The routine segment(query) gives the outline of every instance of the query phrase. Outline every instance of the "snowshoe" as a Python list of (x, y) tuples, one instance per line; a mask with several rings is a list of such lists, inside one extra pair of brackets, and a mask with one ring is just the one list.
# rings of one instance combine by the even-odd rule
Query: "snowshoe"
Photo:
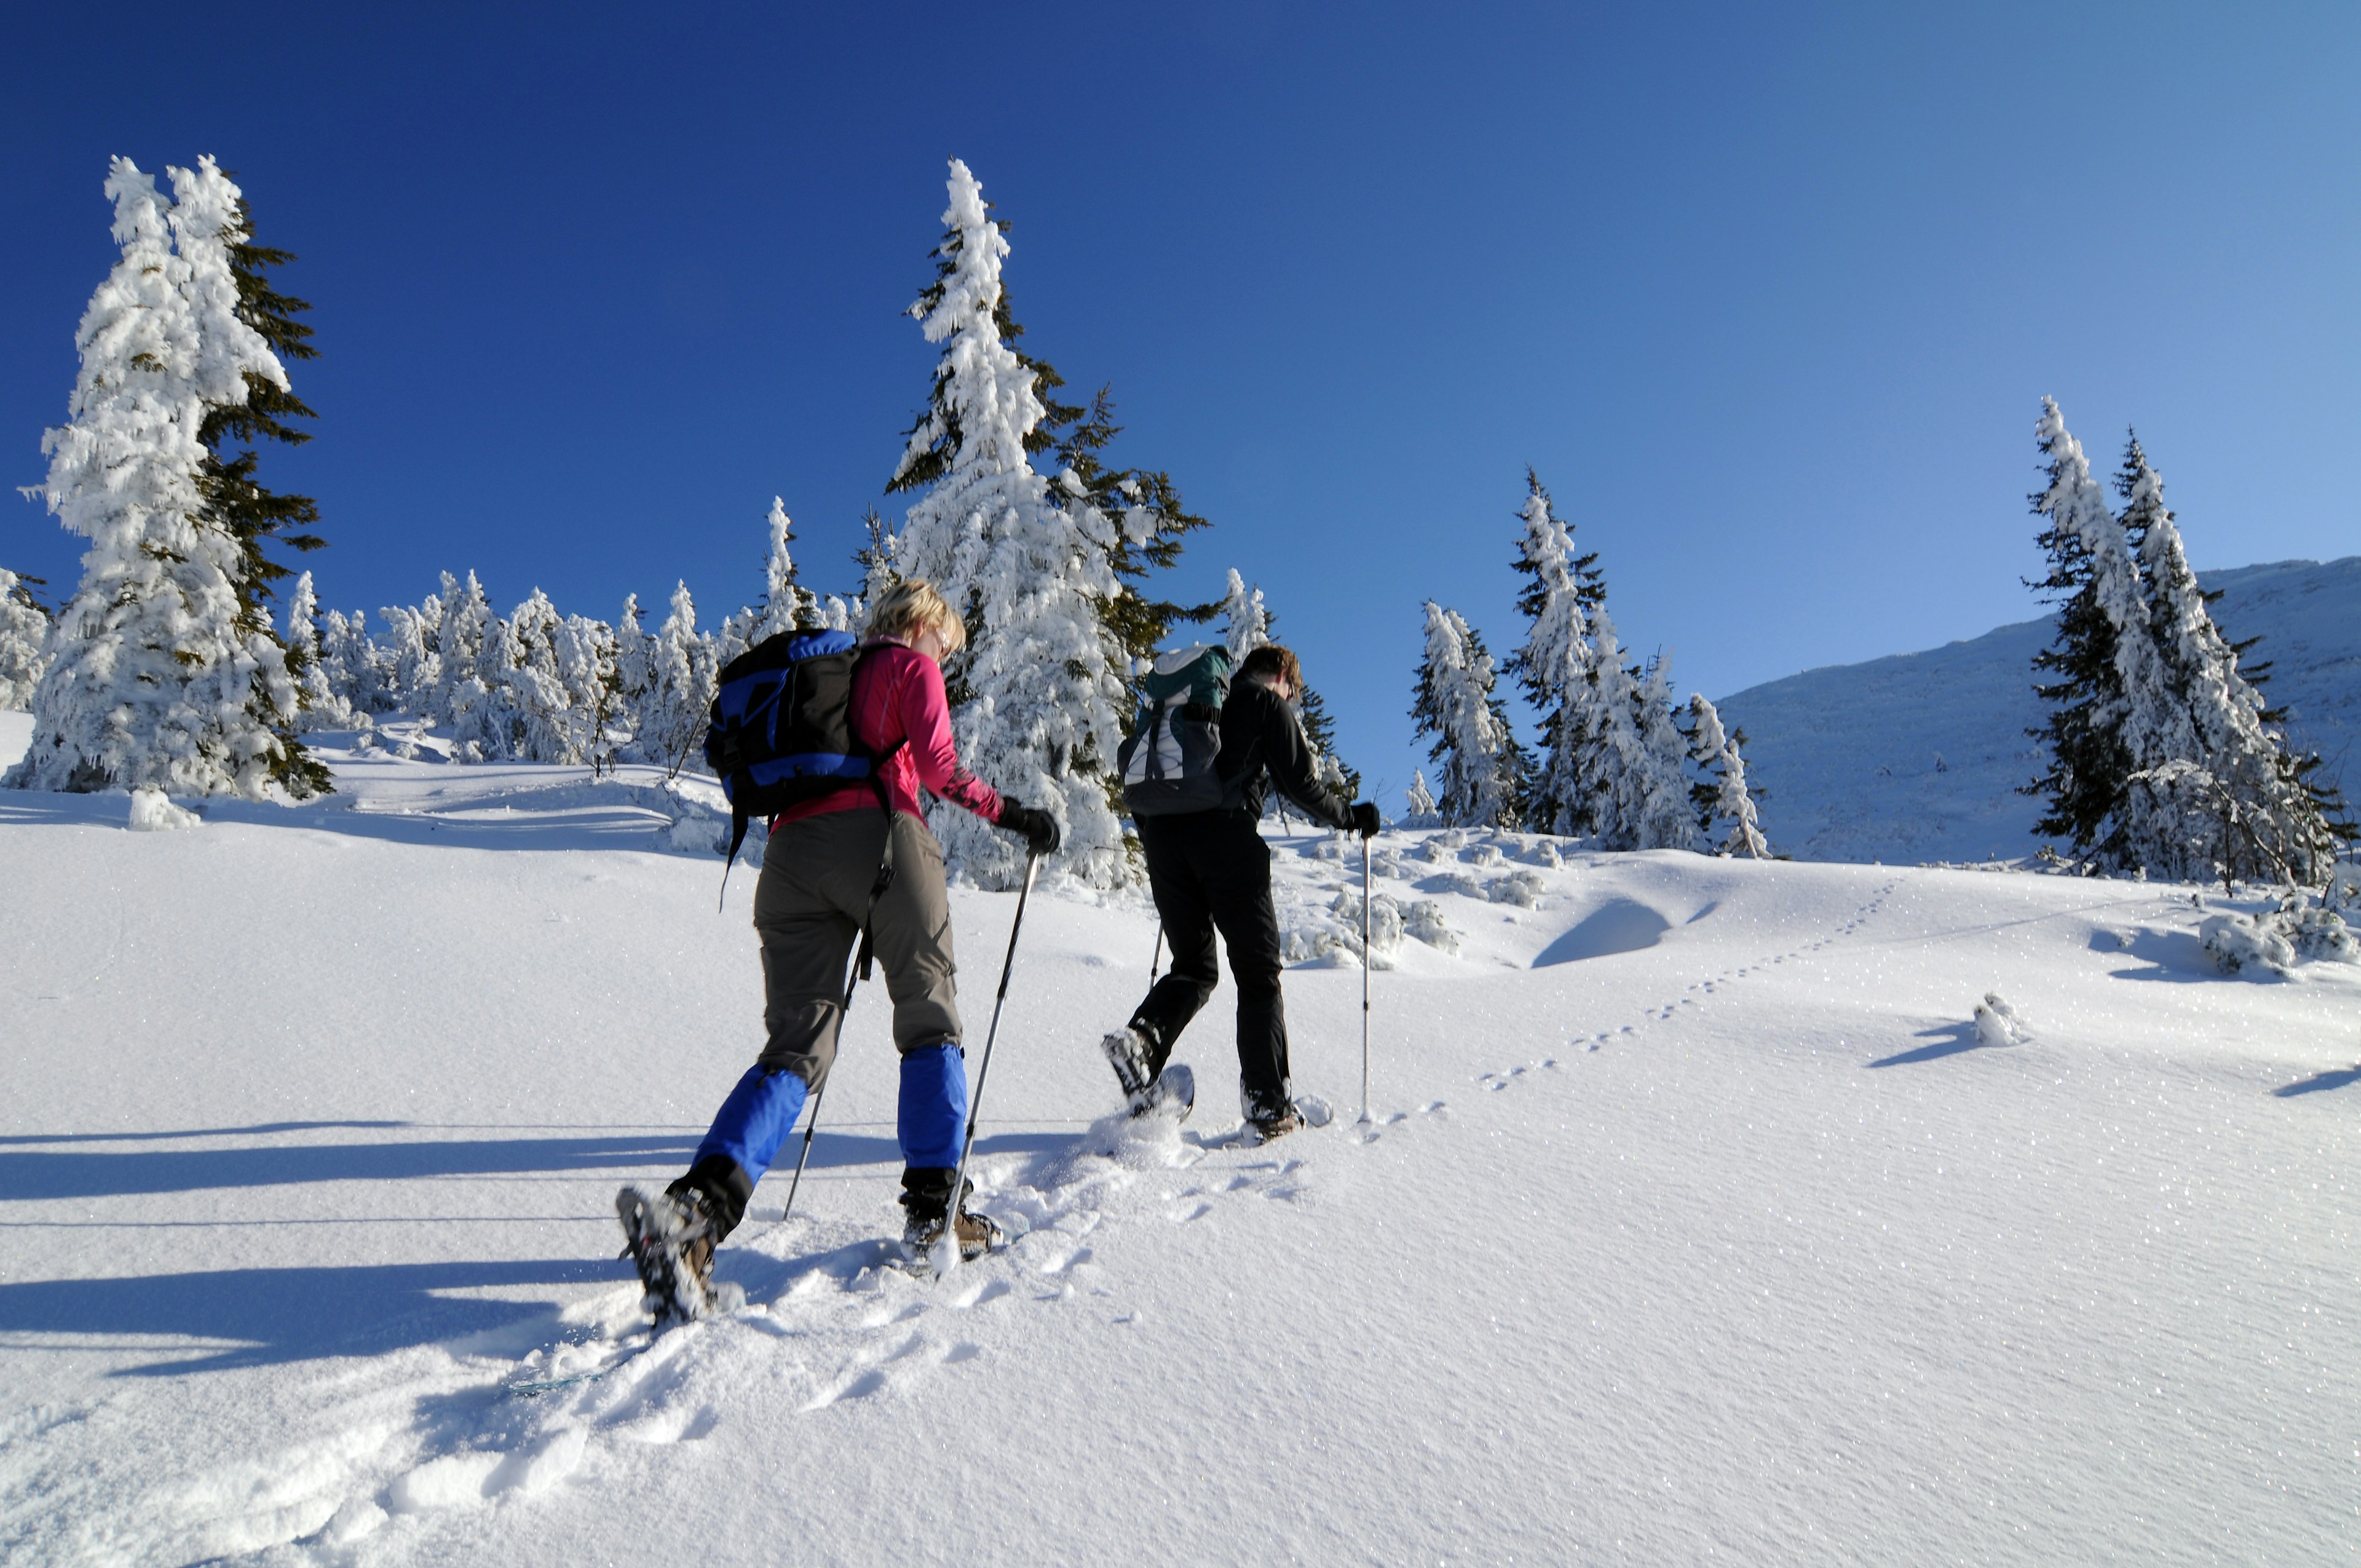
[(1192, 1069), (1184, 1065), (1168, 1067), (1142, 1095), (1135, 1098), (1128, 1113), (1136, 1120), (1157, 1114), (1167, 1115), (1176, 1122), (1186, 1120), (1193, 1108), (1195, 1088)]
[(657, 1331), (706, 1315), (716, 1305), (710, 1279), (715, 1232), (702, 1194), (694, 1190), (659, 1194), (628, 1184), (619, 1191), (615, 1204), (627, 1241), (622, 1255), (631, 1260), (643, 1286), (643, 1309), (651, 1314)]

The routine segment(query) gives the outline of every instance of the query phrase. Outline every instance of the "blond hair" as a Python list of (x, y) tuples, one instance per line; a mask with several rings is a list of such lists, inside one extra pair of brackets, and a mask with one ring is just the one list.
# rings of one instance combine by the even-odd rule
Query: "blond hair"
[(908, 641), (930, 629), (939, 630), (946, 645), (946, 652), (956, 652), (966, 644), (966, 631), (961, 619), (930, 581), (921, 578), (904, 579), (879, 596), (870, 609), (866, 630), (867, 637), (885, 636)]

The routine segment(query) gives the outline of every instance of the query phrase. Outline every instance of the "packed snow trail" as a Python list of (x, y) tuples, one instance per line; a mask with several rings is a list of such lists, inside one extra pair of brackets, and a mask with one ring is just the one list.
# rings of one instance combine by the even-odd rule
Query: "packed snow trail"
[[(618, 1184), (674, 1176), (758, 1037), (759, 973), (741, 901), (718, 921), (697, 809), (643, 782), (338, 758), (345, 793), (302, 810), (208, 805), (197, 828), (131, 834), (126, 797), (0, 797), (0, 1042), (13, 1091), (0, 1134), (0, 1553), (12, 1563), (582, 1561), (685, 1519), (710, 1562), (1532, 1561), (2333, 1562), (2354, 1538), (2354, 1134), (2361, 999), (2354, 965), (2310, 965), (2284, 982), (2224, 978), (2196, 944), (2208, 891), (2022, 876), (1637, 856), (1550, 858), (1513, 836), (1385, 835), (1377, 891), (1400, 917), (1376, 981), (1377, 1116), (1237, 1149), (1226, 987), (1180, 1045), (1202, 1089), (1188, 1124), (1124, 1122), (1097, 1041), (1144, 990), (1153, 920), (1138, 906), (1043, 895), (1029, 913), (977, 1148), (980, 1198), (1013, 1245), (934, 1286), (894, 1270), (893, 1056), (880, 1014), (855, 1014), (794, 1221), (769, 1183), (718, 1266), (750, 1305), (648, 1342), (610, 1206)], [(1359, 1078), (1360, 979), (1335, 946), (1361, 872), (1323, 838), (1277, 841), (1281, 922), (1309, 960), (1286, 977), (1298, 1090), (1345, 1103)], [(996, 970), (1013, 897), (960, 892), (953, 914), (970, 970)], [(2029, 1028), (2023, 1044), (1986, 1044), (1972, 1014), (1996, 991)], [(910, 1486), (913, 1453), (950, 1466), (947, 1488)]]

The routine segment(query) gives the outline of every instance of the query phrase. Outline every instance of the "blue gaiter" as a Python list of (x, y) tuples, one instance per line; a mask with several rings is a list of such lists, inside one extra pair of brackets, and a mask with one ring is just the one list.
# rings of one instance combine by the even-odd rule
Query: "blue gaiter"
[(761, 1179), (796, 1124), (809, 1092), (804, 1079), (794, 1071), (769, 1071), (759, 1066), (750, 1069), (730, 1093), (696, 1153), (697, 1161), (717, 1154), (733, 1159), (745, 1173), (750, 1187)]
[(913, 1168), (950, 1169), (957, 1167), (968, 1101), (963, 1056), (958, 1044), (953, 1043), (910, 1052), (902, 1056), (897, 1128), (901, 1148), (906, 1165)]

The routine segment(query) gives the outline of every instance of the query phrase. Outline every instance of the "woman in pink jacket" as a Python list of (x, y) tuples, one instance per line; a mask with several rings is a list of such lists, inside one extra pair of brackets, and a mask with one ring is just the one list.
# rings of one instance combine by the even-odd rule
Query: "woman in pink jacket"
[[(865, 925), (891, 998), (901, 1074), (897, 1134), (905, 1160), (906, 1242), (919, 1255), (932, 1247), (948, 1215), (968, 1102), (942, 849), (925, 824), (919, 786), (1026, 839), (1034, 855), (1053, 853), (1060, 837), (1054, 817), (1007, 800), (961, 766), (953, 746), (940, 662), (965, 643), (961, 617), (928, 581), (911, 578), (884, 594), (873, 608), (850, 690), (853, 734), (876, 758), (887, 809), (881, 809), (877, 786), (863, 780), (774, 817), (753, 905), (764, 970), (766, 1047), (722, 1105), (686, 1173), (671, 1184), (650, 1220), (634, 1223), (632, 1188), (618, 1201), (658, 1319), (694, 1316), (708, 1303), (712, 1250), (741, 1220), (752, 1192), (833, 1063), (848, 964)], [(993, 1245), (997, 1230), (959, 1204), (955, 1230), (963, 1254), (972, 1257)]]

